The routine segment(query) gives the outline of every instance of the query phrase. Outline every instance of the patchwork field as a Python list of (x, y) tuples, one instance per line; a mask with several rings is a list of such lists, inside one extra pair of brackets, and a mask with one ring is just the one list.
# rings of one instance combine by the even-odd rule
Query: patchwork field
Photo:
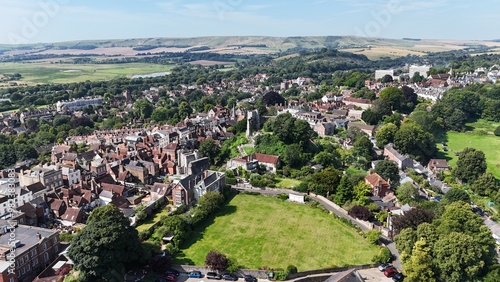
[(24, 77), (19, 81), (14, 81), (19, 84), (26, 84), (30, 85), (40, 83), (61, 83), (80, 82), (88, 80), (95, 81), (108, 80), (121, 77), (130, 77), (137, 74), (147, 74), (159, 72), (168, 72), (175, 66), (171, 65), (165, 65), (138, 63), (116, 64), (63, 64), (41, 63), (0, 63), (0, 73), (7, 74), (19, 73)]
[(258, 269), (267, 266), (271, 268), (286, 268), (290, 263), (298, 267), (299, 271), (324, 268), (335, 266), (354, 265), (369, 263), (378, 250), (376, 246), (370, 244), (352, 228), (324, 213), (319, 210), (303, 205), (282, 201), (273, 197), (245, 195), (237, 195), (231, 201), (216, 217), (197, 229), (185, 245), (176, 263), (204, 265), (205, 257), (210, 250), (216, 250), (225, 254), (230, 258), (236, 260), (237, 264), (246, 268)]
[[(448, 132), (445, 137), (436, 138), (437, 143), (437, 147), (439, 150), (438, 157), (447, 159), (449, 163), (452, 167), (456, 167), (456, 162), (458, 158), (454, 153), (460, 151), (467, 147), (471, 147), (483, 151), (486, 157), (487, 165), (488, 166), (487, 171), (492, 173), (495, 177), (500, 178), (500, 137), (494, 136), (493, 132), (496, 127), (500, 125), (500, 123), (494, 123), (480, 120), (477, 122), (468, 124), (470, 131), (464, 133), (452, 132)], [(444, 153), (441, 143), (444, 140), (447, 144), (448, 151)]]

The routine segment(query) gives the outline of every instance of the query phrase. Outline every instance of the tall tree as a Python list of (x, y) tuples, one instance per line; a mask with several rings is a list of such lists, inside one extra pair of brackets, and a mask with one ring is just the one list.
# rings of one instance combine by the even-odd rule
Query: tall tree
[(397, 250), (402, 254), (404, 253), (407, 259), (412, 253), (413, 249), (413, 248), (416, 241), (418, 240), (417, 233), (414, 229), (410, 228), (407, 228), (402, 230), (396, 235), (394, 239), (396, 246)]
[(470, 183), (474, 182), (478, 177), (486, 172), (487, 165), (486, 162), (486, 158), (483, 152), (474, 148), (467, 147), (460, 152), (455, 170), (453, 170), (453, 174), (459, 179), (465, 182)]
[(499, 184), (497, 179), (490, 173), (485, 173), (481, 175), (471, 184), (471, 186), (472, 190), (476, 193), (482, 196), (489, 196), (494, 194), (498, 192), (499, 190)]
[(209, 268), (215, 270), (219, 272), (222, 272), (226, 270), (229, 264), (229, 260), (228, 259), (225, 255), (214, 250), (211, 250), (206, 256), (205, 263)]
[(390, 182), (390, 184), (392, 188), (397, 188), (399, 185), (400, 178), (399, 174), (399, 170), (397, 166), (393, 161), (387, 160), (382, 160), (375, 165), (374, 172), (378, 174), (384, 179)]
[(334, 198), (334, 202), (339, 205), (341, 206), (345, 204), (345, 203), (353, 198), (353, 188), (349, 179), (349, 175), (343, 175), (340, 181), (340, 183), (335, 194)]
[(425, 132), (419, 125), (414, 122), (410, 120), (405, 120), (402, 124), (400, 128), (396, 134), (394, 138), (394, 144), (402, 154), (407, 154), (415, 158), (423, 163), (427, 163), (434, 155), (436, 151), (436, 148), (433, 135), (428, 132)]
[(388, 87), (383, 89), (380, 93), (379, 98), (381, 100), (387, 101), (393, 111), (400, 111), (405, 100), (404, 94), (402, 90), (396, 87)]
[(130, 226), (130, 222), (116, 206), (112, 205), (107, 205), (93, 210), (87, 222), (87, 226), (82, 231), (76, 235), (69, 249), (68, 254), (73, 261), (76, 269), (80, 270), (86, 281), (97, 281), (101, 279), (108, 281), (119, 281), (123, 280), (125, 266), (136, 261), (140, 256), (130, 254), (140, 254), (141, 250), (137, 230)]
[(405, 183), (401, 185), (400, 186), (396, 191), (396, 195), (399, 202), (405, 204), (410, 203), (414, 203), (418, 202), (420, 198), (419, 199), (420, 195), (418, 189), (414, 187), (412, 183), (408, 182)]
[(313, 192), (317, 194), (325, 196), (332, 195), (336, 192), (336, 189), (340, 182), (341, 176), (341, 172), (333, 168), (327, 168), (323, 170), (314, 174), (311, 178), (309, 182), (308, 187), (309, 191)]
[(136, 114), (136, 116), (142, 119), (146, 119), (150, 118), (152, 113), (154, 109), (154, 107), (152, 103), (144, 99), (143, 99), (136, 101), (134, 104), (134, 110)]
[(439, 240), (436, 242), (433, 250), (435, 255), (434, 262), (438, 269), (439, 277), (439, 281), (459, 282), (478, 281), (481, 273), (486, 263), (481, 258), (482, 251), (480, 245), (469, 235), (457, 232), (453, 232), (445, 236), (441, 236)]
[(433, 256), (431, 247), (424, 238), (420, 238), (414, 245), (411, 258), (404, 263), (403, 265), (405, 277), (405, 281), (414, 282), (426, 281), (427, 282), (433, 282), (437, 281), (435, 278), (435, 274), (433, 270), (433, 266), (432, 262)]
[(199, 151), (202, 155), (203, 156), (209, 158), (209, 160), (212, 165), (216, 164), (219, 160), (219, 157), (221, 153), (221, 149), (220, 148), (215, 142), (213, 139), (206, 139), (206, 140), (202, 142), (200, 146)]
[(398, 216), (393, 216), (393, 227), (396, 234), (403, 229), (410, 228), (417, 231), (418, 226), (425, 222), (431, 223), (433, 219), (433, 214), (421, 208), (416, 208), (404, 213), (404, 215)]

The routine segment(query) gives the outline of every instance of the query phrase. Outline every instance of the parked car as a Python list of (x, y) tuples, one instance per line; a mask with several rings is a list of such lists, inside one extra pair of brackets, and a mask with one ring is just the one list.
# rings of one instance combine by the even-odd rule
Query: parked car
[(404, 277), (402, 273), (398, 273), (396, 274), (392, 277), (393, 281), (397, 282), (401, 282), (404, 281)]
[(172, 274), (176, 276), (179, 276), (180, 272), (179, 274), (179, 271), (172, 269), (168, 269), (165, 273), (165, 275)]
[(387, 263), (383, 263), (385, 264), (380, 264), (382, 265), (378, 266), (379, 271), (383, 272), (384, 271), (388, 268), (393, 266), (391, 265), (393, 264)]
[(215, 279), (220, 280), (222, 278), (221, 275), (217, 274), (219, 273), (213, 272), (207, 272), (206, 277), (208, 279)]
[(238, 279), (235, 275), (228, 273), (224, 274), (224, 276), (223, 274), (222, 279), (229, 281), (237, 281)]
[(201, 272), (199, 271), (192, 271), (188, 273), (188, 277), (193, 278), (201, 278), (202, 276)]
[(164, 279), (169, 282), (173, 282), (176, 281), (176, 276), (174, 275), (166, 275), (165, 277), (164, 275)]
[(390, 267), (385, 270), (384, 269), (384, 274), (385, 276), (390, 278), (391, 277), (395, 276), (398, 272), (394, 267)]
[(257, 278), (251, 275), (245, 275), (244, 278), (245, 282), (256, 282), (258, 281)]

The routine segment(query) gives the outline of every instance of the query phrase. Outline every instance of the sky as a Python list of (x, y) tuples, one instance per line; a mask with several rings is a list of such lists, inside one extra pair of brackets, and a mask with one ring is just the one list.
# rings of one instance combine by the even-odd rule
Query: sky
[(77, 40), (164, 37), (227, 36), (307, 36), (352, 35), (369, 37), (402, 38), (477, 40), (499, 39), (498, 23), (500, 8), (497, 0), (472, 1), (468, 0), (277, 0), (87, 0), (0, 0), (0, 44), (45, 43)]

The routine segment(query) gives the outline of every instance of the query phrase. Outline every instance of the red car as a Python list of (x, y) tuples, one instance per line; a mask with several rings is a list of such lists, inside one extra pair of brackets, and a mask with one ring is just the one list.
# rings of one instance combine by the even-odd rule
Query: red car
[(388, 268), (384, 271), (384, 275), (387, 277), (392, 277), (398, 273), (398, 272), (395, 268), (391, 267), (389, 268)]

